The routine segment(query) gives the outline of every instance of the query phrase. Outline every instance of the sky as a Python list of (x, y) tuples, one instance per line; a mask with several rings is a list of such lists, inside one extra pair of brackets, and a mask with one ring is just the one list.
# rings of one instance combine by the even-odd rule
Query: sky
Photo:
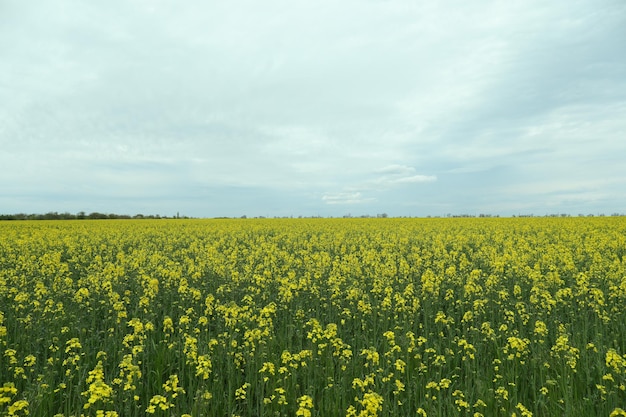
[(0, 0), (0, 213), (90, 212), (205, 217), (389, 215), (394, 216), (444, 216), (448, 214), (626, 214), (626, 2), (622, 0), (513, 0), (507, 1), (339, 0), (110, 0), (105, 2), (77, 0)]

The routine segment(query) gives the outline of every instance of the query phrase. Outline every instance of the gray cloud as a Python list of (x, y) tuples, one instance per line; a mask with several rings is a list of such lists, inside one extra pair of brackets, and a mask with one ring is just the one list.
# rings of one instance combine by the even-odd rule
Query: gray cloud
[(0, 207), (5, 211), (85, 210), (134, 212), (143, 209), (165, 213), (186, 205), (187, 214), (199, 216), (249, 214), (336, 214), (353, 204), (361, 209), (394, 214), (441, 214), (446, 211), (566, 211), (621, 211), (626, 199), (614, 179), (626, 177), (623, 161), (626, 105), (626, 58), (622, 52), (626, 31), (626, 7), (622, 1), (482, 2), (365, 1), (293, 3), (285, 0), (220, 2), (114, 1), (103, 4), (73, 0), (41, 0), (36, 7), (16, 0), (0, 4), (0, 181)]

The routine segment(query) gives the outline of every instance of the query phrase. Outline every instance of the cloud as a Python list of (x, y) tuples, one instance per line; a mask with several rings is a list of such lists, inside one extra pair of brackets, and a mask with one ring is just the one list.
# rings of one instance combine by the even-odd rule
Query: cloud
[[(465, 211), (467, 207), (541, 207), (547, 197), (536, 184), (547, 183), (567, 191), (572, 198), (553, 200), (565, 208), (576, 196), (576, 184), (594, 180), (599, 194), (617, 195), (620, 199), (578, 199), (576, 204), (618, 210), (626, 200), (605, 178), (626, 178), (624, 161), (626, 126), (626, 57), (623, 53), (626, 7), (621, 0), (608, 0), (599, 4), (591, 0), (438, 2), (395, 0), (291, 2), (286, 0), (217, 2), (187, 1), (183, 6), (161, 1), (113, 1), (106, 4), (73, 0), (41, 0), (35, 8), (19, 0), (4, 1), (0, 18), (0, 148), (1, 205), (8, 211), (28, 211), (34, 201), (53, 201), (48, 190), (57, 190), (68, 206), (47, 209), (77, 211), (92, 201), (139, 207), (136, 196), (148, 207), (171, 208), (172, 196), (191, 205), (187, 213), (200, 216), (230, 210), (252, 214), (244, 205), (250, 205), (266, 216), (275, 196), (295, 214), (300, 210), (312, 213), (342, 204), (361, 204), (364, 208), (392, 213), (385, 205)], [(210, 188), (212, 205), (202, 204), (195, 193)]]
[(431, 182), (436, 181), (437, 177), (433, 175), (415, 175), (413, 176), (390, 179), (388, 183), (394, 184), (417, 183)]
[(384, 188), (397, 185), (421, 183), (432, 182), (436, 181), (437, 179), (436, 175), (427, 175), (417, 174), (415, 168), (402, 165), (391, 165), (374, 172), (380, 176), (368, 182), (368, 186), (374, 186), (378, 188)]
[(333, 205), (338, 205), (361, 204), (377, 200), (372, 197), (363, 197), (361, 192), (347, 192), (345, 193), (330, 193), (322, 195), (322, 199), (326, 204)]
[(393, 164), (374, 171), (374, 178), (354, 184), (349, 184), (344, 187), (344, 191), (338, 192), (326, 193), (322, 196), (322, 200), (327, 204), (356, 204), (371, 203), (380, 201), (384, 192), (412, 184), (427, 183), (436, 181), (436, 176), (430, 175), (422, 175), (416, 174), (415, 168), (397, 164)]

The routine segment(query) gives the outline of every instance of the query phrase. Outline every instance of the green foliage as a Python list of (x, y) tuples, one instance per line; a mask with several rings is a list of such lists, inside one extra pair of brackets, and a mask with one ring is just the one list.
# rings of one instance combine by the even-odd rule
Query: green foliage
[(88, 416), (192, 415), (260, 416), (477, 415), (493, 416), (602, 415), (617, 414), (626, 401), (626, 221), (622, 218), (492, 219), (347, 219), (131, 221), (6, 222), (0, 225), (0, 406), (0, 415), (23, 415), (27, 409), (31, 416)]

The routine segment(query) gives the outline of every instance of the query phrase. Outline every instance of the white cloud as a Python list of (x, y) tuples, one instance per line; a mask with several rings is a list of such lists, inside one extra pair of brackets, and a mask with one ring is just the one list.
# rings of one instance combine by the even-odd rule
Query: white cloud
[(415, 168), (401, 165), (390, 165), (375, 172), (378, 174), (383, 174), (372, 180), (367, 184), (369, 185), (383, 188), (397, 185), (417, 183), (423, 183), (436, 181), (437, 177), (434, 175), (427, 175), (417, 174)]
[(375, 201), (376, 199), (372, 197), (365, 197), (359, 192), (347, 192), (343, 193), (330, 193), (322, 195), (322, 199), (326, 204), (335, 205), (342, 205), (361, 204), (369, 202)]
[(390, 182), (393, 184), (416, 183), (431, 182), (436, 181), (437, 177), (433, 175), (413, 175), (415, 176), (404, 177), (393, 179)]
[(395, 165), (390, 165), (374, 171), (376, 174), (391, 175), (396, 175), (403, 176), (412, 175), (416, 170), (412, 167), (402, 165), (394, 164)]

